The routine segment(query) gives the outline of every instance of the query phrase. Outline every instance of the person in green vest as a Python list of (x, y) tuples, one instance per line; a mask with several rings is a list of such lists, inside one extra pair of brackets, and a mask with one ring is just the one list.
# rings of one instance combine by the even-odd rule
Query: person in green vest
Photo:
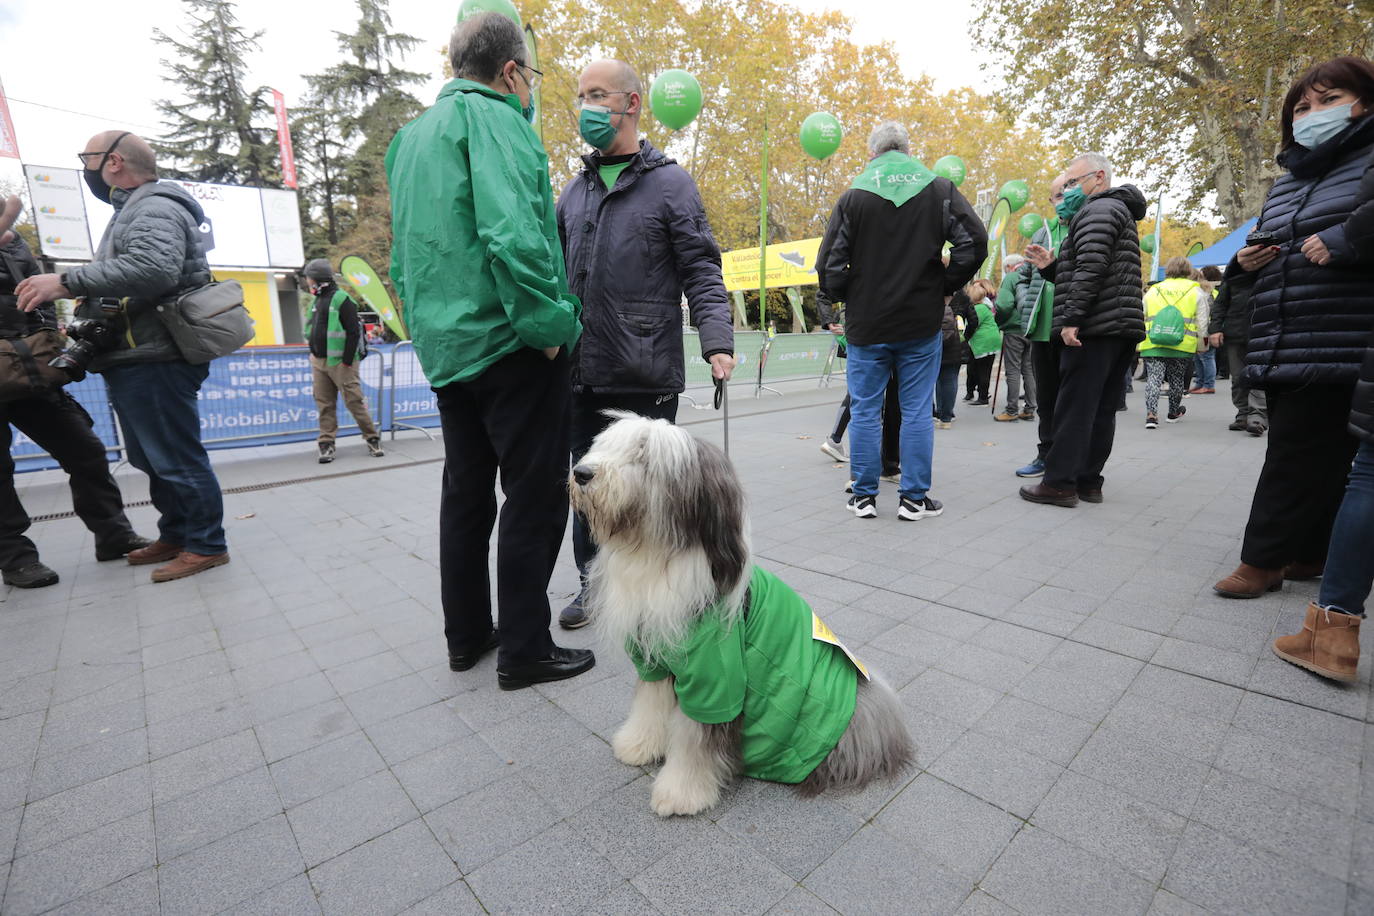
[[(1031, 363), (1036, 380), (1039, 421), (1037, 455), (1033, 461), (1015, 471), (1018, 477), (1031, 478), (1044, 476), (1044, 461), (1052, 443), (1055, 405), (1059, 386), (1059, 356), (1064, 346), (1052, 329), (1054, 284), (1044, 277), (1036, 266), (1028, 259), (1019, 268), (1024, 282), (1017, 287), (1017, 305), (1021, 326), (1026, 329), (1026, 337), (1031, 343)], [(1037, 232), (1031, 243), (1056, 255), (1067, 232), (1067, 224), (1052, 216)], [(1062, 172), (1051, 182), (1049, 202), (1052, 208), (1063, 202), (1067, 172)]]
[(1022, 315), (1017, 303), (1017, 288), (1028, 282), (1019, 270), (1025, 260), (1021, 255), (1008, 255), (1003, 264), (1003, 278), (998, 290), (995, 312), (998, 325), (1003, 334), (1002, 355), (1006, 378), (1006, 400), (1003, 412), (994, 416), (994, 420), (1001, 422), (1035, 419), (1037, 406), (1035, 378), (1031, 358), (1031, 344), (1021, 323)]
[(979, 278), (971, 282), (966, 289), (970, 304), (964, 335), (970, 349), (971, 359), (969, 364), (970, 384), (977, 387), (978, 399), (972, 402), (973, 406), (986, 406), (989, 402), (992, 369), (996, 356), (1001, 349), (1002, 335), (996, 324), (993, 299), (997, 290), (990, 280)]
[(335, 440), (338, 432), (337, 401), (340, 395), (355, 420), (372, 457), (382, 457), (384, 453), (378, 430), (370, 414), (361, 388), (357, 359), (363, 332), (356, 305), (349, 296), (336, 286), (332, 264), (327, 259), (314, 259), (305, 265), (303, 272), (314, 299), (306, 324), (306, 337), (310, 351), (314, 397), (317, 408), (320, 430), (317, 443), (320, 464), (333, 462), (335, 455)]
[(1199, 328), (1208, 328), (1211, 297), (1193, 277), (1193, 267), (1186, 257), (1175, 256), (1165, 264), (1166, 279), (1152, 286), (1144, 297), (1145, 318), (1147, 337), (1137, 345), (1147, 373), (1145, 400), (1147, 430), (1158, 427), (1158, 403), (1162, 385), (1167, 380), (1169, 386), (1167, 422), (1175, 423), (1187, 412), (1182, 400), (1186, 385), (1186, 371), (1199, 343)]

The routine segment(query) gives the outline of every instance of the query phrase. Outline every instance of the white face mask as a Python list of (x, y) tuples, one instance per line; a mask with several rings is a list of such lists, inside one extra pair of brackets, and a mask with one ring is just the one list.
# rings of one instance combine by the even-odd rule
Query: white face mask
[(1333, 137), (1345, 128), (1352, 118), (1354, 102), (1309, 112), (1300, 119), (1294, 121), (1292, 130), (1295, 142), (1309, 149), (1315, 148)]

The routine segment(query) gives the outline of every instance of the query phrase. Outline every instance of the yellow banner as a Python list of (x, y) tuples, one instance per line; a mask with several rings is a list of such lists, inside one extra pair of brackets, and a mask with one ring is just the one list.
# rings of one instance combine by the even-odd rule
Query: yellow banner
[[(817, 284), (816, 261), (821, 238), (803, 240), (769, 245), (766, 249), (766, 286), (770, 288), (813, 285)], [(758, 290), (759, 286), (759, 249), (755, 247), (721, 253), (725, 286), (728, 291)]]

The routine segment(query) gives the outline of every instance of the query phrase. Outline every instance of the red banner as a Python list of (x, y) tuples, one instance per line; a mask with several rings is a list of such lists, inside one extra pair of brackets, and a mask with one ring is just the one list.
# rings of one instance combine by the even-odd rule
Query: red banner
[(20, 159), (20, 155), (12, 119), (10, 115), (2, 85), (0, 85), (0, 157), (6, 157)]
[(298, 188), (297, 176), (292, 147), (286, 106), (283, 94), (274, 89), (273, 94), (277, 120), (277, 124), (282, 170), (283, 184), (289, 188)]

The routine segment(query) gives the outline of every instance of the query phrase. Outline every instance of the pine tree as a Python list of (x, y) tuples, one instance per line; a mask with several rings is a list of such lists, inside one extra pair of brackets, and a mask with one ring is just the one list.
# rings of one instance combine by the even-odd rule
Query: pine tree
[(312, 96), (304, 100), (301, 107), (294, 109), (290, 127), (298, 168), (298, 198), (301, 209), (306, 252), (322, 252), (336, 245), (353, 226), (352, 207), (345, 193), (346, 171), (351, 155), (339, 137), (337, 126), (319, 99)]
[(173, 49), (173, 58), (160, 61), (167, 71), (162, 79), (182, 89), (182, 99), (162, 99), (156, 104), (168, 127), (165, 139), (153, 145), (160, 156), (173, 160), (168, 172), (182, 179), (262, 186), (280, 179), (278, 152), (270, 126), (272, 111), (265, 87), (247, 88), (247, 55), (257, 48), (261, 31), (249, 34), (238, 24), (233, 0), (184, 0), (189, 22), (180, 40), (154, 28), (154, 40)]

